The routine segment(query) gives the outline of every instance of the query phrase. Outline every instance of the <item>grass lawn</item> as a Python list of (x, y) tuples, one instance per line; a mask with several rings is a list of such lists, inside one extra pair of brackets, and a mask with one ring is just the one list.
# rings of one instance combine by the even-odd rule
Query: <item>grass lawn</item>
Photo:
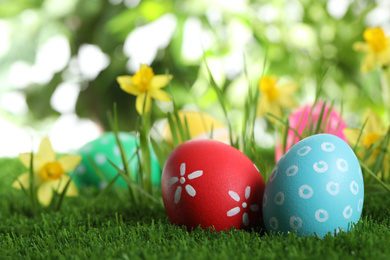
[(284, 236), (264, 233), (262, 229), (247, 231), (232, 230), (218, 233), (200, 229), (190, 232), (181, 227), (171, 225), (163, 207), (159, 206), (146, 206), (140, 210), (130, 204), (126, 193), (111, 192), (105, 195), (96, 204), (90, 205), (99, 192), (95, 190), (82, 190), (79, 198), (66, 198), (60, 211), (46, 209), (34, 216), (30, 214), (29, 205), (23, 193), (10, 187), (16, 176), (23, 172), (24, 168), (17, 159), (0, 159), (0, 259), (120, 259), (282, 259), (356, 259), (389, 259), (390, 255), (390, 196), (384, 193), (366, 196), (362, 218), (352, 232), (338, 234), (335, 238), (329, 235), (322, 239), (311, 237), (298, 238), (294, 233)]

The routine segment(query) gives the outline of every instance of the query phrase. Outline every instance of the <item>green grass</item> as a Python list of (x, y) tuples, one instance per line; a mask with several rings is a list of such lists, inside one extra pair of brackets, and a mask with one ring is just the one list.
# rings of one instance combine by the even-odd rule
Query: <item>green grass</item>
[(111, 192), (104, 196), (92, 207), (91, 203), (98, 193), (94, 190), (83, 190), (78, 198), (66, 198), (60, 211), (45, 210), (34, 216), (30, 214), (28, 202), (21, 191), (13, 190), (10, 186), (17, 175), (25, 170), (17, 159), (0, 159), (0, 259), (153, 259), (303, 259), (353, 259), (357, 258), (370, 259), (386, 259), (390, 254), (389, 240), (390, 236), (390, 196), (385, 193), (381, 194), (366, 196), (362, 219), (356, 226), (354, 231), (347, 233), (341, 233), (335, 237), (327, 236), (323, 239), (312, 237), (297, 238), (295, 234), (284, 236), (264, 233), (261, 229), (249, 231), (232, 230), (218, 233), (200, 229), (190, 232), (181, 227), (171, 225), (163, 208), (159, 206), (145, 206), (142, 210), (132, 206), (126, 192), (121, 193)]

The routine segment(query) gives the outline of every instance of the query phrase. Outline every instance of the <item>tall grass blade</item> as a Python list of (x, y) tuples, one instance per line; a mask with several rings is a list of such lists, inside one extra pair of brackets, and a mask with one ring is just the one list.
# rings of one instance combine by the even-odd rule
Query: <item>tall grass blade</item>
[(121, 176), (127, 183), (129, 186), (133, 186), (136, 187), (139, 192), (144, 195), (150, 199), (154, 202), (158, 204), (160, 204), (160, 201), (159, 201), (146, 191), (140, 186), (129, 178), (128, 177), (125, 172), (115, 165), (112, 161), (108, 159), (108, 162), (115, 168)]
[(356, 150), (360, 141), (361, 137), (363, 133), (363, 131), (367, 123), (368, 119), (367, 117), (363, 124), (361, 129), (357, 140), (354, 146), (353, 150), (356, 154)]
[(204, 57), (204, 62), (208, 73), (210, 78), (210, 84), (214, 91), (216, 92), (219, 103), (220, 104), (222, 109), (228, 126), (229, 132), (229, 137), (231, 145), (234, 146), (233, 137), (233, 132), (232, 125), (229, 118), (227, 109), (226, 102), (224, 98), (223, 94), (219, 87), (218, 87), (216, 82), (207, 63), (205, 56)]
[(35, 191), (36, 191), (35, 187), (34, 168), (34, 154), (32, 149), (30, 159), (29, 179), (30, 198), (31, 198), (33, 214), (36, 210), (37, 204), (36, 195)]
[(91, 205), (93, 206), (114, 184), (116, 181), (121, 175), (119, 173), (113, 178), (112, 178), (105, 188), (102, 190), (92, 202)]
[(361, 166), (369, 173), (372, 178), (373, 178), (383, 187), (389, 192), (390, 192), (390, 186), (384, 182), (374, 173), (361, 161), (359, 160)]
[[(74, 174), (75, 176), (75, 171), (73, 171), (71, 175), (68, 177), (70, 177), (65, 186), (63, 190), (60, 195), (57, 205), (55, 209), (57, 212), (60, 209), (63, 202), (63, 200), (65, 196), (70, 184), (72, 181)], [(57, 191), (60, 186), (60, 182), (58, 185)]]
[(287, 150), (287, 140), (289, 129), (289, 120), (287, 117), (284, 127), (283, 142), (282, 140), (283, 146), (283, 154), (285, 154)]
[(314, 134), (318, 134), (320, 132), (322, 121), (324, 115), (326, 104), (325, 102), (324, 102), (321, 108), (320, 114), (318, 120), (314, 133), (310, 133), (310, 135)]
[(374, 168), (374, 173), (377, 174), (382, 170), (382, 174), (381, 176), (383, 181), (385, 175), (383, 171), (384, 169), (383, 165), (385, 158), (386, 153), (387, 155), (387, 147), (389, 142), (390, 134), (390, 128), (386, 135), (378, 140), (379, 143), (378, 146), (379, 152)]
[(176, 147), (180, 144), (180, 140), (179, 139), (175, 122), (171, 113), (169, 112), (167, 113), (168, 123), (170, 128), (172, 139), (173, 139), (174, 147)]

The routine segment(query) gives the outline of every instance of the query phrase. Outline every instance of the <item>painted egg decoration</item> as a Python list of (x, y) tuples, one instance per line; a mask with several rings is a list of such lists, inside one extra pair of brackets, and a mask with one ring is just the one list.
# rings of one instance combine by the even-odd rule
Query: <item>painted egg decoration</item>
[[(113, 162), (117, 166), (122, 169), (124, 168), (119, 147), (117, 143), (113, 132), (107, 132), (98, 138), (86, 144), (78, 150), (78, 154), (82, 156), (82, 160), (77, 168), (73, 179), (78, 187), (93, 186), (103, 189), (118, 173), (116, 169), (109, 162), (107, 158)], [(119, 137), (127, 157), (133, 157), (129, 161), (128, 166), (132, 174), (133, 180), (136, 180), (137, 174), (139, 171), (139, 167), (138, 156), (133, 156), (137, 151), (137, 146), (139, 146), (139, 138), (133, 134), (124, 132), (120, 132)], [(156, 156), (151, 147), (150, 149), (151, 153), (152, 183), (158, 187), (161, 183), (161, 169)], [(119, 177), (115, 182), (115, 185), (121, 187), (127, 187), (127, 184), (123, 178)], [(94, 167), (98, 167), (102, 175), (101, 177)]]
[(219, 231), (234, 227), (238, 229), (254, 227), (261, 224), (261, 203), (265, 186), (264, 181), (259, 171), (249, 158), (233, 147), (218, 141), (206, 139), (192, 140), (182, 143), (173, 150), (167, 159), (163, 169), (161, 184), (163, 201), (168, 216), (172, 224), (184, 225), (189, 229), (198, 227), (205, 228), (210, 227), (214, 230)]
[(337, 136), (326, 134), (317, 134), (304, 139), (293, 146), (278, 162), (270, 175), (266, 186), (262, 204), (264, 222), (268, 231), (281, 232), (286, 233), (290, 231), (296, 231), (298, 236), (316, 234), (320, 237), (324, 237), (329, 231), (332, 235), (341, 231), (349, 231), (352, 223), (359, 221), (363, 207), (364, 195), (364, 188), (361, 168), (353, 151), (347, 143)]

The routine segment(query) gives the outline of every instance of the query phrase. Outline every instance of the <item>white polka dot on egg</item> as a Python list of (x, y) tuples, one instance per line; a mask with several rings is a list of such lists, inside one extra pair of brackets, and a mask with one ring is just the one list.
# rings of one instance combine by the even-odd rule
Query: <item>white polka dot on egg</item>
[(81, 164), (76, 168), (76, 170), (77, 174), (82, 175), (84, 175), (86, 173), (86, 169), (85, 165)]
[(329, 194), (334, 196), (335, 194), (336, 196), (339, 192), (339, 184), (334, 182), (330, 182), (326, 185), (326, 189)]
[(327, 211), (323, 209), (320, 209), (315, 212), (315, 219), (319, 222), (324, 222), (328, 220), (329, 216), (329, 215)]
[(322, 143), (321, 147), (323, 151), (327, 152), (331, 152), (335, 150), (335, 145), (333, 143), (327, 142), (323, 142), (325, 143)]
[(328, 169), (328, 164), (324, 161), (320, 160), (322, 161), (316, 162), (313, 164), (313, 168), (316, 172), (321, 173), (323, 173), (327, 171)]
[(304, 156), (308, 154), (311, 150), (312, 148), (308, 146), (305, 146), (303, 147), (297, 151), (297, 154), (300, 156)]
[(279, 192), (275, 195), (274, 200), (275, 204), (279, 205), (283, 205), (285, 198), (285, 196), (283, 192)]
[(302, 185), (299, 189), (299, 196), (304, 199), (308, 199), (311, 198), (314, 192), (312, 188), (308, 185)]
[(289, 219), (289, 224), (291, 228), (295, 230), (299, 230), (302, 226), (302, 222), (301, 218), (295, 216), (291, 216), (290, 221)]
[(103, 165), (105, 164), (107, 160), (106, 161), (106, 156), (103, 154), (99, 154), (95, 155), (95, 159), (94, 157), (96, 163), (99, 165)]
[(291, 177), (292, 176), (296, 175), (298, 172), (298, 166), (294, 165), (290, 166), (286, 171), (286, 175)]
[(275, 167), (273, 171), (272, 171), (270, 176), (269, 179), (271, 181), (273, 181), (276, 177), (278, 173), (278, 167)]

